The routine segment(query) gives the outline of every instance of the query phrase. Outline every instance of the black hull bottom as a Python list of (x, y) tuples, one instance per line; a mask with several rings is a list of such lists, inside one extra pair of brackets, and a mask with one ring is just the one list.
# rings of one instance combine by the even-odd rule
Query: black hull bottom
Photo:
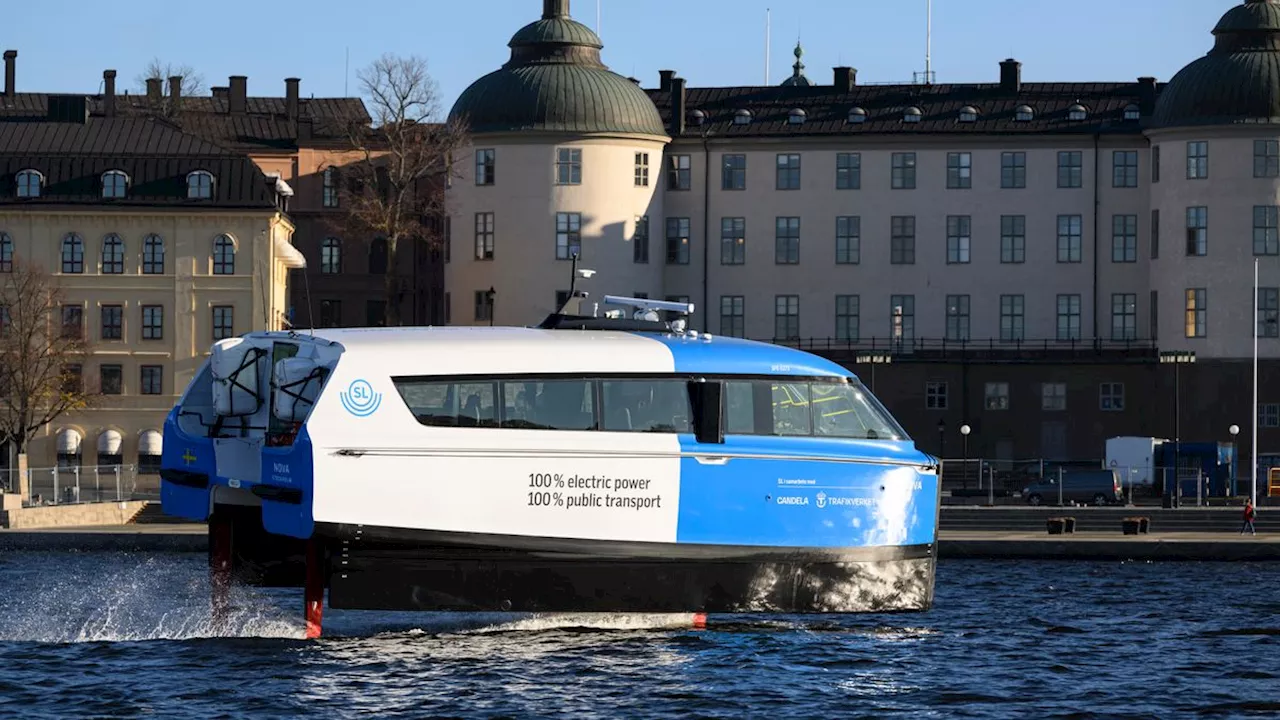
[(337, 609), (448, 611), (675, 613), (850, 613), (924, 611), (932, 605), (935, 561), (934, 546), (852, 549), (770, 549), (540, 539), (397, 531), (355, 526), (318, 526), (329, 547), (329, 606)]

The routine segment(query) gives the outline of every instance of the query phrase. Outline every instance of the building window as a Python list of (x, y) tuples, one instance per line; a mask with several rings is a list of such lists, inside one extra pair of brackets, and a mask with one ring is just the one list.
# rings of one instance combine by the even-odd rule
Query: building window
[(493, 299), (487, 290), (478, 290), (474, 292), (474, 319), (478, 322), (489, 322), (493, 317)]
[(1009, 409), (1009, 387), (1007, 382), (989, 382), (985, 384), (984, 401), (985, 409), (997, 411)]
[(948, 384), (945, 382), (934, 381), (926, 383), (926, 409), (943, 411), (948, 409)]
[(1099, 406), (1102, 411), (1116, 412), (1123, 411), (1125, 406), (1125, 387), (1123, 383), (1113, 382), (1105, 382), (1100, 384), (1100, 401)]
[(747, 162), (746, 155), (740, 154), (724, 154), (722, 158), (722, 190), (746, 190), (746, 172)]
[(386, 312), (387, 304), (385, 300), (366, 300), (366, 326), (371, 327), (382, 327), (386, 325)]
[(11, 273), (13, 270), (13, 262), (14, 246), (12, 238), (6, 233), (0, 231), (0, 273)]
[(970, 232), (971, 224), (971, 216), (947, 216), (947, 264), (966, 264), (970, 263), (971, 236)]
[(634, 156), (635, 161), (634, 178), (634, 183), (636, 187), (649, 187), (649, 153), (636, 152)]
[(1081, 339), (1081, 296), (1077, 294), (1057, 295), (1057, 329), (1056, 336), (1058, 341), (1077, 341)]
[(835, 335), (837, 340), (849, 342), (857, 342), (860, 337), (860, 297), (856, 295), (836, 295), (835, 300), (836, 313), (835, 322)]
[(740, 109), (735, 112), (733, 123), (736, 125), (747, 125), (751, 123), (752, 115), (750, 111), (745, 109)]
[(1058, 218), (1057, 263), (1082, 263), (1082, 215), (1060, 215)]
[(63, 338), (76, 339), (84, 338), (84, 310), (82, 305), (63, 305), (61, 309), (62, 322), (61, 323), (61, 335)]
[(1131, 104), (1124, 107), (1123, 116), (1126, 121), (1135, 121), (1140, 119), (1141, 113), (1140, 108), (1136, 105)]
[(1046, 411), (1053, 412), (1066, 410), (1066, 383), (1042, 383), (1041, 390), (1042, 411)]
[(556, 259), (561, 260), (568, 260), (575, 256), (581, 256), (581, 213), (559, 212), (556, 216)]
[(147, 395), (160, 395), (163, 391), (163, 366), (157, 365), (142, 365), (140, 368), (140, 394)]
[(235, 273), (235, 258), (236, 252), (233, 240), (225, 234), (215, 237), (213, 248), (213, 275), (231, 275)]
[(163, 240), (159, 235), (152, 234), (143, 239), (143, 249), (142, 270), (143, 274), (163, 274), (165, 270), (165, 249)]
[(1254, 178), (1271, 178), (1280, 177), (1280, 140), (1254, 140)]
[(1186, 213), (1186, 256), (1207, 256), (1207, 207), (1198, 206), (1196, 207), (1188, 207)]
[(1057, 184), (1059, 188), (1082, 188), (1082, 153), (1078, 151), (1060, 151), (1058, 155), (1058, 173)]
[(337, 184), (337, 170), (333, 167), (326, 167), (322, 172), (322, 206), (325, 208), (337, 208), (339, 205), (339, 196)]
[(212, 337), (214, 342), (235, 336), (234, 327), (234, 306), (213, 306), (211, 310), (212, 312)]
[(1268, 428), (1276, 428), (1280, 427), (1280, 403), (1260, 403), (1258, 406), (1258, 426)]
[(836, 218), (836, 264), (860, 264), (860, 216), (841, 216)]
[(120, 199), (126, 197), (127, 193), (128, 177), (124, 172), (117, 170), (112, 170), (102, 174), (102, 197), (105, 199)]
[(101, 339), (105, 341), (123, 339), (123, 305), (102, 305), (100, 311)]
[(558, 148), (556, 164), (556, 185), (580, 185), (582, 180), (582, 149)]
[(947, 155), (947, 189), (966, 189), (971, 188), (971, 176), (972, 164), (971, 153), (965, 152), (952, 152)]
[(923, 115), (923, 113), (921, 109), (917, 107), (910, 107), (904, 112), (903, 123), (916, 124), (921, 122)]
[(1151, 246), (1150, 255), (1151, 259), (1157, 259), (1159, 256), (1159, 238), (1160, 218), (1159, 209), (1154, 209), (1151, 213)]
[(668, 175), (667, 190), (687, 191), (691, 189), (691, 155), (670, 155), (668, 159)]
[(970, 337), (970, 295), (947, 295), (946, 300), (946, 340), (960, 342), (968, 341)]
[(1193, 141), (1187, 143), (1187, 179), (1208, 179), (1208, 143), (1204, 141)]
[(1026, 187), (1026, 152), (1002, 152), (1001, 157), (1001, 189), (1020, 189)]
[(776, 221), (775, 264), (799, 264), (800, 244), (800, 217), (777, 217)]
[(799, 295), (780, 295), (775, 297), (775, 339), (792, 340), (799, 338)]
[(475, 213), (475, 259), (480, 260), (492, 260), (494, 256), (495, 232), (495, 217), (493, 212)]
[(1151, 154), (1151, 172), (1152, 170), (1151, 182), (1156, 185), (1160, 180), (1161, 150), (1160, 146), (1157, 145), (1152, 147)]
[(322, 241), (321, 252), (321, 273), (327, 275), (335, 275), (341, 273), (342, 261), (342, 253), (341, 240), (335, 237), (327, 237)]
[(777, 165), (776, 172), (776, 190), (799, 190), (801, 185), (801, 156), (797, 154), (779, 154), (776, 161)]
[(319, 321), (319, 327), (324, 328), (340, 327), (342, 322), (341, 317), (341, 300), (321, 300), (320, 304)]
[(894, 343), (900, 347), (903, 343), (908, 343), (914, 339), (914, 295), (892, 295), (890, 299), (890, 336)]
[(914, 189), (916, 185), (916, 152), (898, 152), (891, 155), (891, 189)]
[(100, 365), (100, 388), (103, 395), (118, 395), (122, 394), (123, 377), (123, 369), (121, 365), (115, 364)]
[(690, 230), (691, 224), (689, 218), (668, 218), (666, 222), (666, 261), (668, 265), (688, 265), (690, 260)]
[(476, 173), (475, 180), (477, 186), (491, 186), (495, 184), (496, 180), (496, 150), (492, 149), (478, 149), (476, 152)]
[(1255, 206), (1253, 210), (1253, 246), (1255, 255), (1280, 255), (1280, 206)]
[(164, 310), (163, 306), (155, 305), (143, 305), (141, 308), (142, 324), (142, 339), (147, 340), (158, 340), (163, 339), (164, 331)]
[(1071, 106), (1068, 110), (1068, 119), (1071, 121), (1082, 121), (1087, 119), (1088, 113), (1087, 109), (1080, 105), (1076, 104)]
[(860, 189), (861, 183), (861, 158), (860, 153), (838, 153), (836, 169), (836, 189), (841, 190), (853, 190)]
[(1025, 215), (1007, 215), (1001, 217), (1001, 263), (1008, 264), (1025, 263)]
[(18, 198), (39, 198), (41, 195), (43, 179), (42, 174), (34, 170), (22, 170), (16, 174), (16, 193)]
[(1113, 188), (1136, 188), (1138, 184), (1138, 151), (1113, 151)]
[(1203, 338), (1207, 336), (1207, 289), (1201, 288), (1186, 289), (1185, 296), (1185, 338)]
[(213, 176), (209, 172), (203, 171), (195, 171), (187, 175), (187, 185), (188, 199), (211, 199), (213, 187)]
[(1158, 312), (1159, 308), (1158, 291), (1152, 290), (1149, 297), (1149, 319), (1150, 337), (1153, 342), (1158, 340), (1159, 316)]
[(649, 227), (649, 216), (637, 217), (633, 239), (633, 261), (638, 264), (647, 264), (649, 260), (650, 232)]
[(124, 274), (124, 242), (117, 234), (108, 234), (103, 240), (101, 258), (101, 274)]
[(915, 216), (892, 216), (891, 221), (891, 264), (915, 264)]
[(84, 272), (84, 244), (82, 239), (77, 235), (73, 233), (68, 235), (62, 240), (61, 251), (61, 271), (65, 274), (80, 274)]
[(387, 272), (389, 261), (388, 245), (386, 239), (382, 237), (376, 237), (370, 242), (367, 260), (368, 274), (373, 275), (385, 275)]
[(1029, 122), (1033, 120), (1035, 115), (1034, 111), (1031, 107), (1024, 105), (1020, 105), (1015, 110), (1015, 122)]
[(1137, 259), (1137, 215), (1113, 215), (1113, 234), (1112, 261), (1116, 263), (1135, 263)]
[(1258, 327), (1257, 331), (1259, 337), (1274, 338), (1280, 337), (1280, 288), (1259, 288), (1258, 299), (1258, 316), (1257, 321)]
[(1111, 309), (1112, 323), (1111, 340), (1116, 341), (1129, 341), (1137, 339), (1137, 328), (1136, 324), (1137, 314), (1136, 294), (1126, 293), (1114, 293), (1111, 297), (1112, 311)]
[(1004, 342), (1018, 342), (1024, 340), (1025, 324), (1025, 300), (1023, 295), (1000, 295), (1000, 339)]
[(743, 296), (722, 296), (720, 306), (720, 333), (725, 336), (734, 337), (745, 337), (745, 321), (744, 312), (745, 300)]
[(721, 265), (741, 265), (745, 263), (745, 218), (739, 217), (728, 217), (722, 218), (721, 231)]

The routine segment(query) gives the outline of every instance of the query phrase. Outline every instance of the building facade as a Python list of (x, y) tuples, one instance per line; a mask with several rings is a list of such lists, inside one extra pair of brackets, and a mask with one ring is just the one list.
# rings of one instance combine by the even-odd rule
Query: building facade
[[(599, 275), (578, 285), (592, 294), (634, 292), (695, 302), (695, 328), (802, 346), (877, 375), (876, 390), (922, 445), (950, 457), (1097, 459), (1114, 435), (1150, 435), (1199, 441), (1230, 440), (1228, 426), (1248, 427), (1258, 413), (1261, 451), (1280, 450), (1280, 327), (1280, 75), (1280, 2), (1249, 0), (1229, 10), (1215, 28), (1213, 48), (1165, 84), (1146, 76), (1131, 82), (1028, 83), (1015, 59), (1000, 62), (990, 83), (861, 85), (853, 68), (837, 67), (826, 84), (807, 77), (799, 46), (791, 77), (778, 87), (695, 88), (669, 70), (651, 90), (609, 71), (600, 59), (601, 41), (570, 16), (567, 0), (544, 0), (542, 17), (513, 36), (511, 62), (465, 90), (452, 111), (472, 124), (474, 164), (450, 192), (454, 242), (445, 281), (453, 296), (475, 298), (468, 314), (455, 309), (454, 323), (532, 324), (556, 306), (569, 282), (569, 249)], [(1258, 324), (1262, 362), (1259, 406), (1253, 407), (1248, 369), (1254, 326), (1251, 283), (1254, 259), (1261, 266)], [(1194, 352), (1197, 363), (1183, 367), (1160, 362), (1160, 351)]]

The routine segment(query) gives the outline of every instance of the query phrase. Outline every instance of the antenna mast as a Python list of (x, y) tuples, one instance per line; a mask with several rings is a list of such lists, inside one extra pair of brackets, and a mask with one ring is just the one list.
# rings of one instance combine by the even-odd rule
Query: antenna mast
[(926, 42), (925, 75), (925, 80), (926, 84), (932, 84), (933, 80), (933, 75), (931, 65), (931, 44), (932, 22), (932, 0), (927, 0), (927, 19)]
[(349, 46), (347, 46), (344, 64), (344, 97), (349, 97), (348, 87), (349, 79)]
[(601, 23), (601, 0), (597, 0), (597, 10), (596, 27), (596, 31), (597, 37), (600, 33)]
[(766, 13), (765, 53), (765, 72), (764, 85), (767, 86), (770, 84), (770, 45), (771, 23), (771, 9), (767, 8)]

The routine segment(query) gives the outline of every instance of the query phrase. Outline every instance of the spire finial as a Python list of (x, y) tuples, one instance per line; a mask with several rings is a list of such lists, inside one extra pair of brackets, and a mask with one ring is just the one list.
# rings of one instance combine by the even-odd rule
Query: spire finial
[(543, 0), (544, 9), (543, 14), (543, 19), (552, 19), (560, 17), (569, 17), (569, 0)]

